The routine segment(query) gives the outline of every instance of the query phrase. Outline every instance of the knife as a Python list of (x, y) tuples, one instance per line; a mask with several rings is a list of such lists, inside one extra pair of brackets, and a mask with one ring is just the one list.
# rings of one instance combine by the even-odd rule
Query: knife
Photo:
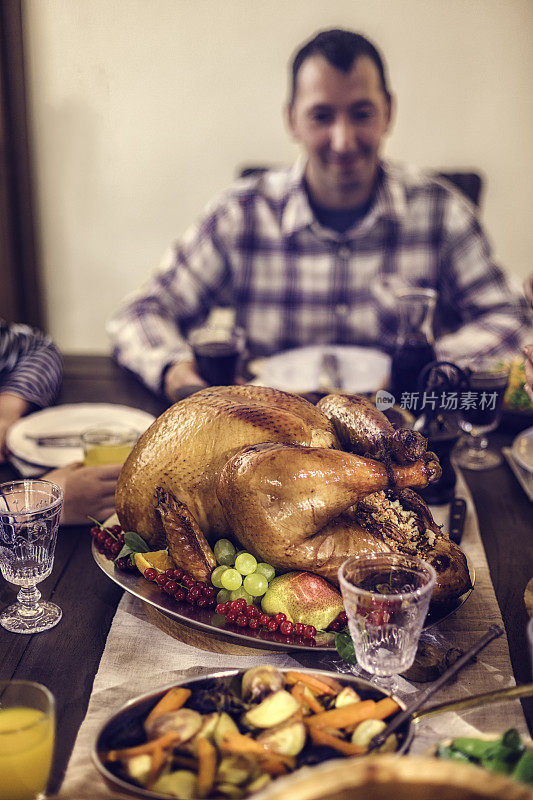
[(25, 434), (25, 438), (29, 439), (37, 445), (45, 447), (80, 447), (82, 442), (80, 434), (66, 434), (48, 435), (38, 436), (40, 435)]
[(466, 514), (466, 501), (462, 498), (456, 497), (450, 502), (449, 521), (449, 535), (451, 540), (456, 544), (460, 544), (463, 533)]

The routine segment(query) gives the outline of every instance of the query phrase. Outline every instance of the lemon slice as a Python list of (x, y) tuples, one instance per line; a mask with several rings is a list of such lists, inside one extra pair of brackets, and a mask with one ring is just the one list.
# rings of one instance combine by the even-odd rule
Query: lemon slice
[(142, 553), (135, 553), (134, 558), (136, 566), (143, 575), (147, 568), (154, 568), (160, 573), (164, 572), (168, 569), (173, 569), (175, 565), (172, 559), (169, 555), (166, 549)]

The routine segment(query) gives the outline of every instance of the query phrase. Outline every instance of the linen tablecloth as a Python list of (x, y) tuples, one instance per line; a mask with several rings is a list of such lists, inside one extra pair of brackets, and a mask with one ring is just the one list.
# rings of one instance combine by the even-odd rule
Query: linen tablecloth
[[(274, 653), (258, 650), (256, 655), (233, 655), (208, 652), (186, 644), (167, 635), (148, 621), (144, 603), (125, 593), (120, 603), (113, 621), (95, 680), (86, 716), (81, 726), (58, 798), (81, 800), (107, 800), (124, 796), (108, 790), (91, 761), (91, 750), (98, 730), (108, 717), (133, 697), (187, 677), (225, 668), (243, 668), (268, 663), (284, 668), (304, 666), (342, 671), (349, 668), (334, 654), (297, 653), (294, 657), (288, 653)], [(493, 589), (472, 498), (464, 481), (459, 473), (456, 494), (466, 499), (467, 511), (462, 547), (473, 563), (476, 571), (475, 589), (465, 604), (454, 614), (423, 635), (443, 646), (455, 646), (466, 650), (494, 623), (502, 625), (502, 620)], [(514, 700), (456, 714), (449, 712), (417, 723), (417, 734), (410, 752), (414, 754), (424, 753), (436, 741), (450, 736), (500, 732), (514, 726), (527, 736), (527, 726), (519, 701)], [(453, 682), (444, 687), (432, 700), (436, 703), (514, 685), (506, 635), (490, 643), (473, 663), (464, 668)], [(436, 507), (432, 510), (437, 523), (447, 523), (447, 507)], [(401, 679), (399, 694), (405, 697), (418, 687)]]

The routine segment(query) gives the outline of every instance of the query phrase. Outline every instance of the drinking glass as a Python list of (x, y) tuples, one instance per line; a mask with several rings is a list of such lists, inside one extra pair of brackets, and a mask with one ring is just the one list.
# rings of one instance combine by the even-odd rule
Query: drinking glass
[(220, 325), (205, 325), (190, 332), (188, 340), (192, 348), (200, 375), (209, 385), (230, 385), (234, 383), (245, 348), (245, 334), (243, 328)]
[(82, 434), (81, 438), (84, 455), (84, 462), (86, 466), (94, 465), (123, 464), (139, 436), (139, 432), (135, 429), (124, 426), (113, 425), (104, 427), (96, 427), (85, 430)]
[(469, 391), (462, 398), (458, 414), (458, 424), (466, 436), (461, 439), (454, 451), (455, 462), (462, 468), (474, 470), (483, 470), (496, 467), (503, 461), (500, 454), (488, 448), (488, 438), (484, 435), (497, 428), (501, 418), (503, 401), (509, 378), (509, 364), (495, 363), (494, 359), (481, 359), (465, 369), (469, 384)]
[(41, 594), (35, 586), (51, 574), (63, 497), (63, 489), (50, 481), (27, 479), (0, 485), (0, 570), (6, 580), (22, 587), (18, 594), (16, 603), (4, 610), (0, 617), (0, 624), (9, 631), (20, 633), (35, 633), (47, 630), (58, 623), (62, 615), (61, 608), (49, 601), (41, 601)]
[(395, 691), (397, 675), (408, 669), (413, 662), (436, 579), (436, 573), (431, 565), (417, 557), (394, 553), (368, 554), (348, 558), (339, 569), (338, 575), (350, 632), (358, 665), (371, 674), (378, 685), (390, 692)]
[(0, 800), (32, 800), (43, 797), (48, 781), (53, 756), (55, 722), (54, 699), (49, 690), (43, 685), (28, 681), (15, 680), (11, 681), (0, 681)]

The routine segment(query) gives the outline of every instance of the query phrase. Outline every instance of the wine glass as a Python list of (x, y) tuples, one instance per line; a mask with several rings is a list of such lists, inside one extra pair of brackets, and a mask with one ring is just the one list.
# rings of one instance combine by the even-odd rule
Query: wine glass
[(0, 624), (10, 632), (31, 634), (47, 630), (58, 623), (62, 615), (61, 609), (54, 603), (41, 600), (41, 594), (35, 586), (51, 573), (64, 492), (61, 487), (51, 482), (43, 480), (26, 479), (0, 485), (0, 570), (6, 580), (22, 587), (17, 596), (17, 602), (4, 610), (0, 617)]
[(0, 800), (33, 800), (44, 797), (51, 767), (54, 744), (55, 713), (53, 696), (45, 686), (30, 681), (14, 680), (12, 681), (0, 681)]
[(412, 665), (436, 580), (436, 573), (431, 565), (417, 557), (394, 553), (365, 554), (348, 558), (339, 569), (338, 576), (356, 657), (359, 666), (374, 676), (372, 681), (391, 694), (396, 690), (397, 676)]
[(485, 434), (496, 429), (500, 422), (504, 397), (509, 377), (509, 364), (495, 363), (494, 359), (480, 359), (465, 369), (469, 384), (469, 391), (462, 394), (458, 417), (459, 428), (467, 435), (461, 439), (454, 451), (454, 461), (462, 468), (474, 470), (483, 470), (496, 467), (503, 461), (500, 454), (488, 448), (488, 441)]

